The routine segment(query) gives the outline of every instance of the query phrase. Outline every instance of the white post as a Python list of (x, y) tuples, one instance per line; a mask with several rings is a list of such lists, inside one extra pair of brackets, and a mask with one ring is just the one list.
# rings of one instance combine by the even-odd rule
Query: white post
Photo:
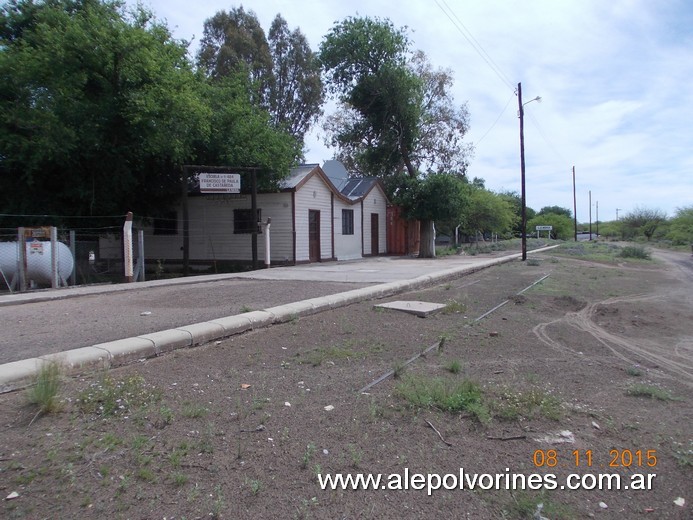
[(18, 264), (17, 275), (19, 279), (18, 282), (19, 291), (23, 292), (27, 290), (27, 265), (26, 244), (25, 227), (18, 227), (18, 259), (17, 257)]
[(58, 250), (57, 233), (57, 229), (55, 226), (51, 226), (50, 229), (51, 253), (51, 286), (54, 290), (59, 287), (58, 260)]
[(267, 221), (265, 225), (265, 264), (266, 268), (270, 267), (271, 260), (270, 247), (270, 237), (271, 217), (268, 217)]
[(69, 231), (70, 243), (70, 248), (72, 255), (75, 260), (72, 272), (69, 277), (69, 284), (76, 285), (76, 277), (77, 265), (76, 258), (77, 260), (76, 249), (76, 233), (73, 229)]
[(132, 212), (128, 212), (126, 218), (123, 228), (124, 267), (125, 282), (133, 282), (134, 271), (133, 262), (132, 226), (133, 215)]

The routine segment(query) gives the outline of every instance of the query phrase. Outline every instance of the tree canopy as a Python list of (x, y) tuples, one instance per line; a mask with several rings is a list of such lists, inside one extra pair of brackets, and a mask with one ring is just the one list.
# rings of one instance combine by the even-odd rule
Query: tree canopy
[(673, 218), (671, 219), (669, 229), (667, 236), (675, 245), (693, 245), (693, 205), (685, 207), (679, 208), (678, 207)]
[(250, 93), (254, 103), (267, 110), (271, 115), (270, 121), (275, 128), (287, 131), (303, 145), (306, 133), (321, 114), (324, 95), (320, 64), (300, 29), (290, 30), (286, 21), (281, 15), (275, 16), (267, 37), (255, 13), (239, 7), (228, 12), (221, 10), (205, 21), (203, 36), (197, 58), (198, 66), (209, 79), (216, 80), (239, 75), (246, 76), (253, 88)]
[(328, 134), (328, 143), (339, 148), (338, 157), (349, 169), (371, 175), (386, 176), (405, 171), (411, 178), (427, 172), (464, 174), (471, 148), (461, 142), (468, 129), (468, 114), (465, 106), (455, 107), (449, 92), (453, 79), (448, 71), (434, 71), (423, 53), (411, 53), (409, 40), (404, 29), (396, 29), (389, 20), (364, 17), (350, 17), (334, 25), (321, 44), (320, 57), (331, 92), (337, 95), (342, 108), (326, 122), (325, 128)]
[(235, 76), (212, 82), (195, 72), (187, 56), (187, 43), (173, 39), (167, 27), (141, 6), (129, 10), (120, 2), (104, 0), (54, 0), (37, 4), (30, 0), (12, 0), (0, 9), (0, 203), (6, 212), (21, 214), (117, 215), (129, 210), (148, 216), (164, 210), (180, 195), (181, 165), (188, 163), (259, 167), (274, 173), (268, 184), (288, 173), (293, 159), (300, 154), (300, 146), (285, 130), (274, 127), (267, 111), (251, 102), (251, 84), (246, 76)]
[(185, 44), (172, 39), (166, 27), (155, 20), (150, 12), (140, 7), (128, 12), (117, 2), (56, 0), (39, 4), (26, 0), (12, 0), (0, 12), (1, 41), (0, 66), (0, 169), (3, 207), (19, 212), (27, 211), (58, 212), (67, 208), (74, 214), (113, 214), (154, 204), (168, 198), (169, 176), (173, 166), (191, 159), (195, 145), (208, 135), (210, 110), (199, 96), (199, 86), (187, 61)]

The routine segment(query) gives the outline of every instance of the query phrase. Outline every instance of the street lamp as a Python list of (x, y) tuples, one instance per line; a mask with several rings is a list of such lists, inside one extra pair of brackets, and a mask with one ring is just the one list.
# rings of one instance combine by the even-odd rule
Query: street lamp
[(524, 138), (523, 123), (524, 113), (523, 106), (533, 101), (541, 102), (541, 97), (538, 96), (524, 103), (522, 101), (522, 96), (521, 83), (518, 83), (518, 88), (517, 88), (519, 112), (520, 128), (520, 141), (521, 163), (521, 209), (522, 231), (522, 235), (521, 239), (522, 243), (522, 261), (525, 261), (527, 257), (526, 238), (526, 201), (525, 178)]

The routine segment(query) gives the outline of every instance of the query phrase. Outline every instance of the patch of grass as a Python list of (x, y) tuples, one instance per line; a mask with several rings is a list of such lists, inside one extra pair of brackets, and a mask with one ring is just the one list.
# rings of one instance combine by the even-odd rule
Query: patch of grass
[(551, 420), (560, 420), (563, 415), (563, 410), (560, 399), (543, 390), (534, 388), (524, 392), (505, 389), (497, 394), (491, 401), (489, 405), (495, 416), (503, 420), (513, 421), (522, 418), (532, 418), (538, 415)]
[(172, 409), (167, 406), (162, 405), (159, 410), (159, 416), (161, 420), (160, 425), (164, 426), (168, 425), (172, 423), (174, 419), (174, 414)]
[(482, 398), (482, 388), (476, 383), (469, 380), (451, 382), (444, 379), (418, 376), (411, 376), (403, 379), (401, 383), (396, 386), (395, 393), (409, 403), (411, 407), (426, 408), (436, 408), (450, 413), (463, 412), (469, 413), (478, 421), (483, 424), (489, 423), (491, 417), (490, 413)]
[(245, 482), (249, 487), (253, 495), (257, 495), (260, 491), (262, 487), (262, 484), (260, 480), (256, 479), (250, 479), (246, 478)]
[(301, 466), (303, 469), (307, 468), (316, 450), (316, 447), (314, 443), (310, 442), (306, 447), (306, 449), (303, 454), (301, 461)]
[(352, 468), (357, 469), (359, 468), (361, 461), (363, 457), (363, 451), (353, 444), (349, 444), (348, 446), (351, 462)]
[(445, 306), (442, 310), (443, 314), (463, 314), (467, 310), (466, 304), (457, 301), (453, 299), (447, 301)]
[(450, 372), (454, 374), (458, 374), (461, 370), (462, 366), (460, 362), (457, 360), (452, 360), (447, 364), (445, 368)]
[(641, 246), (626, 246), (622, 248), (619, 254), (620, 257), (625, 258), (630, 258), (646, 260), (651, 260), (651, 255), (645, 248)]
[(642, 370), (636, 367), (629, 367), (626, 371), (626, 372), (629, 376), (638, 377), (642, 376), (643, 374)]
[(189, 402), (183, 403), (181, 414), (185, 417), (190, 418), (198, 418), (205, 417), (209, 413), (209, 409), (201, 405), (197, 405), (193, 403)]
[(61, 405), (59, 398), (59, 392), (61, 387), (62, 377), (62, 373), (61, 366), (56, 362), (50, 362), (42, 365), (35, 379), (34, 383), (27, 391), (27, 400), (30, 404), (38, 407), (37, 415), (53, 413), (59, 410)]
[(170, 475), (170, 479), (173, 485), (180, 487), (184, 485), (189, 481), (188, 476), (180, 472), (175, 472)]
[(149, 384), (140, 376), (135, 375), (122, 380), (117, 380), (109, 376), (104, 377), (101, 381), (93, 383), (79, 394), (76, 402), (78, 407), (83, 413), (100, 415), (106, 417), (127, 415), (139, 408), (143, 408), (160, 402), (162, 394), (160, 390)]
[(317, 348), (302, 355), (298, 354), (296, 355), (299, 356), (298, 364), (309, 364), (313, 366), (319, 366), (326, 361), (332, 361), (356, 359), (361, 359), (365, 357), (365, 353), (361, 352), (357, 352), (347, 347), (335, 346)]
[(405, 372), (406, 370), (406, 365), (403, 363), (399, 362), (392, 368), (393, 374), (393, 378), (396, 379), (400, 379)]
[(526, 265), (531, 266), (539, 266), (541, 265), (541, 261), (539, 259), (535, 258), (530, 258), (526, 260)]
[(240, 313), (245, 313), (252, 312), (254, 309), (246, 305), (242, 305), (240, 308)]
[(504, 518), (526, 519), (528, 520), (543, 517), (554, 519), (568, 519), (577, 518), (577, 513), (569, 506), (553, 501), (545, 492), (534, 496), (522, 491), (511, 494), (513, 501), (510, 505), (504, 508)]
[(640, 384), (635, 384), (627, 389), (626, 394), (630, 396), (639, 397), (644, 397), (664, 401), (673, 401), (677, 399), (667, 390), (652, 385)]
[(690, 441), (687, 448), (681, 443), (674, 443), (674, 446), (672, 448), (673, 454), (679, 466), (688, 467), (693, 467), (693, 441)]
[(144, 467), (137, 470), (136, 474), (136, 478), (148, 482), (152, 482), (156, 481), (156, 477), (154, 473), (149, 467)]

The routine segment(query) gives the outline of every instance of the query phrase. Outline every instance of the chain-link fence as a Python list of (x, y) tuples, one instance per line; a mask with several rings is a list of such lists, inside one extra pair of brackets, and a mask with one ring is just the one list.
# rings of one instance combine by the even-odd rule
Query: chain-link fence
[[(0, 292), (9, 292), (99, 283), (122, 282), (122, 260), (112, 260), (113, 255), (119, 249), (116, 244), (106, 260), (100, 259), (99, 237), (110, 232), (118, 232), (122, 227), (123, 217), (93, 217), (98, 226), (81, 225), (65, 226), (65, 220), (76, 220), (76, 217), (62, 217), (23, 215), (0, 215)], [(102, 225), (104, 220), (110, 221), (113, 225)]]
[[(246, 210), (232, 210), (213, 213), (208, 210), (202, 218), (190, 218), (185, 225), (178, 212), (171, 212), (161, 217), (135, 217), (128, 226), (127, 215), (107, 217), (68, 217), (25, 215), (0, 215), (0, 292), (12, 292), (77, 285), (124, 282), (177, 277), (185, 275), (245, 271), (251, 268), (251, 227), (244, 219)], [(289, 261), (291, 242), (285, 239), (292, 232), (287, 225), (277, 224), (284, 238), (281, 242), (283, 248), (274, 261), (281, 264)], [(265, 227), (258, 226), (258, 253), (261, 265), (265, 249)]]

